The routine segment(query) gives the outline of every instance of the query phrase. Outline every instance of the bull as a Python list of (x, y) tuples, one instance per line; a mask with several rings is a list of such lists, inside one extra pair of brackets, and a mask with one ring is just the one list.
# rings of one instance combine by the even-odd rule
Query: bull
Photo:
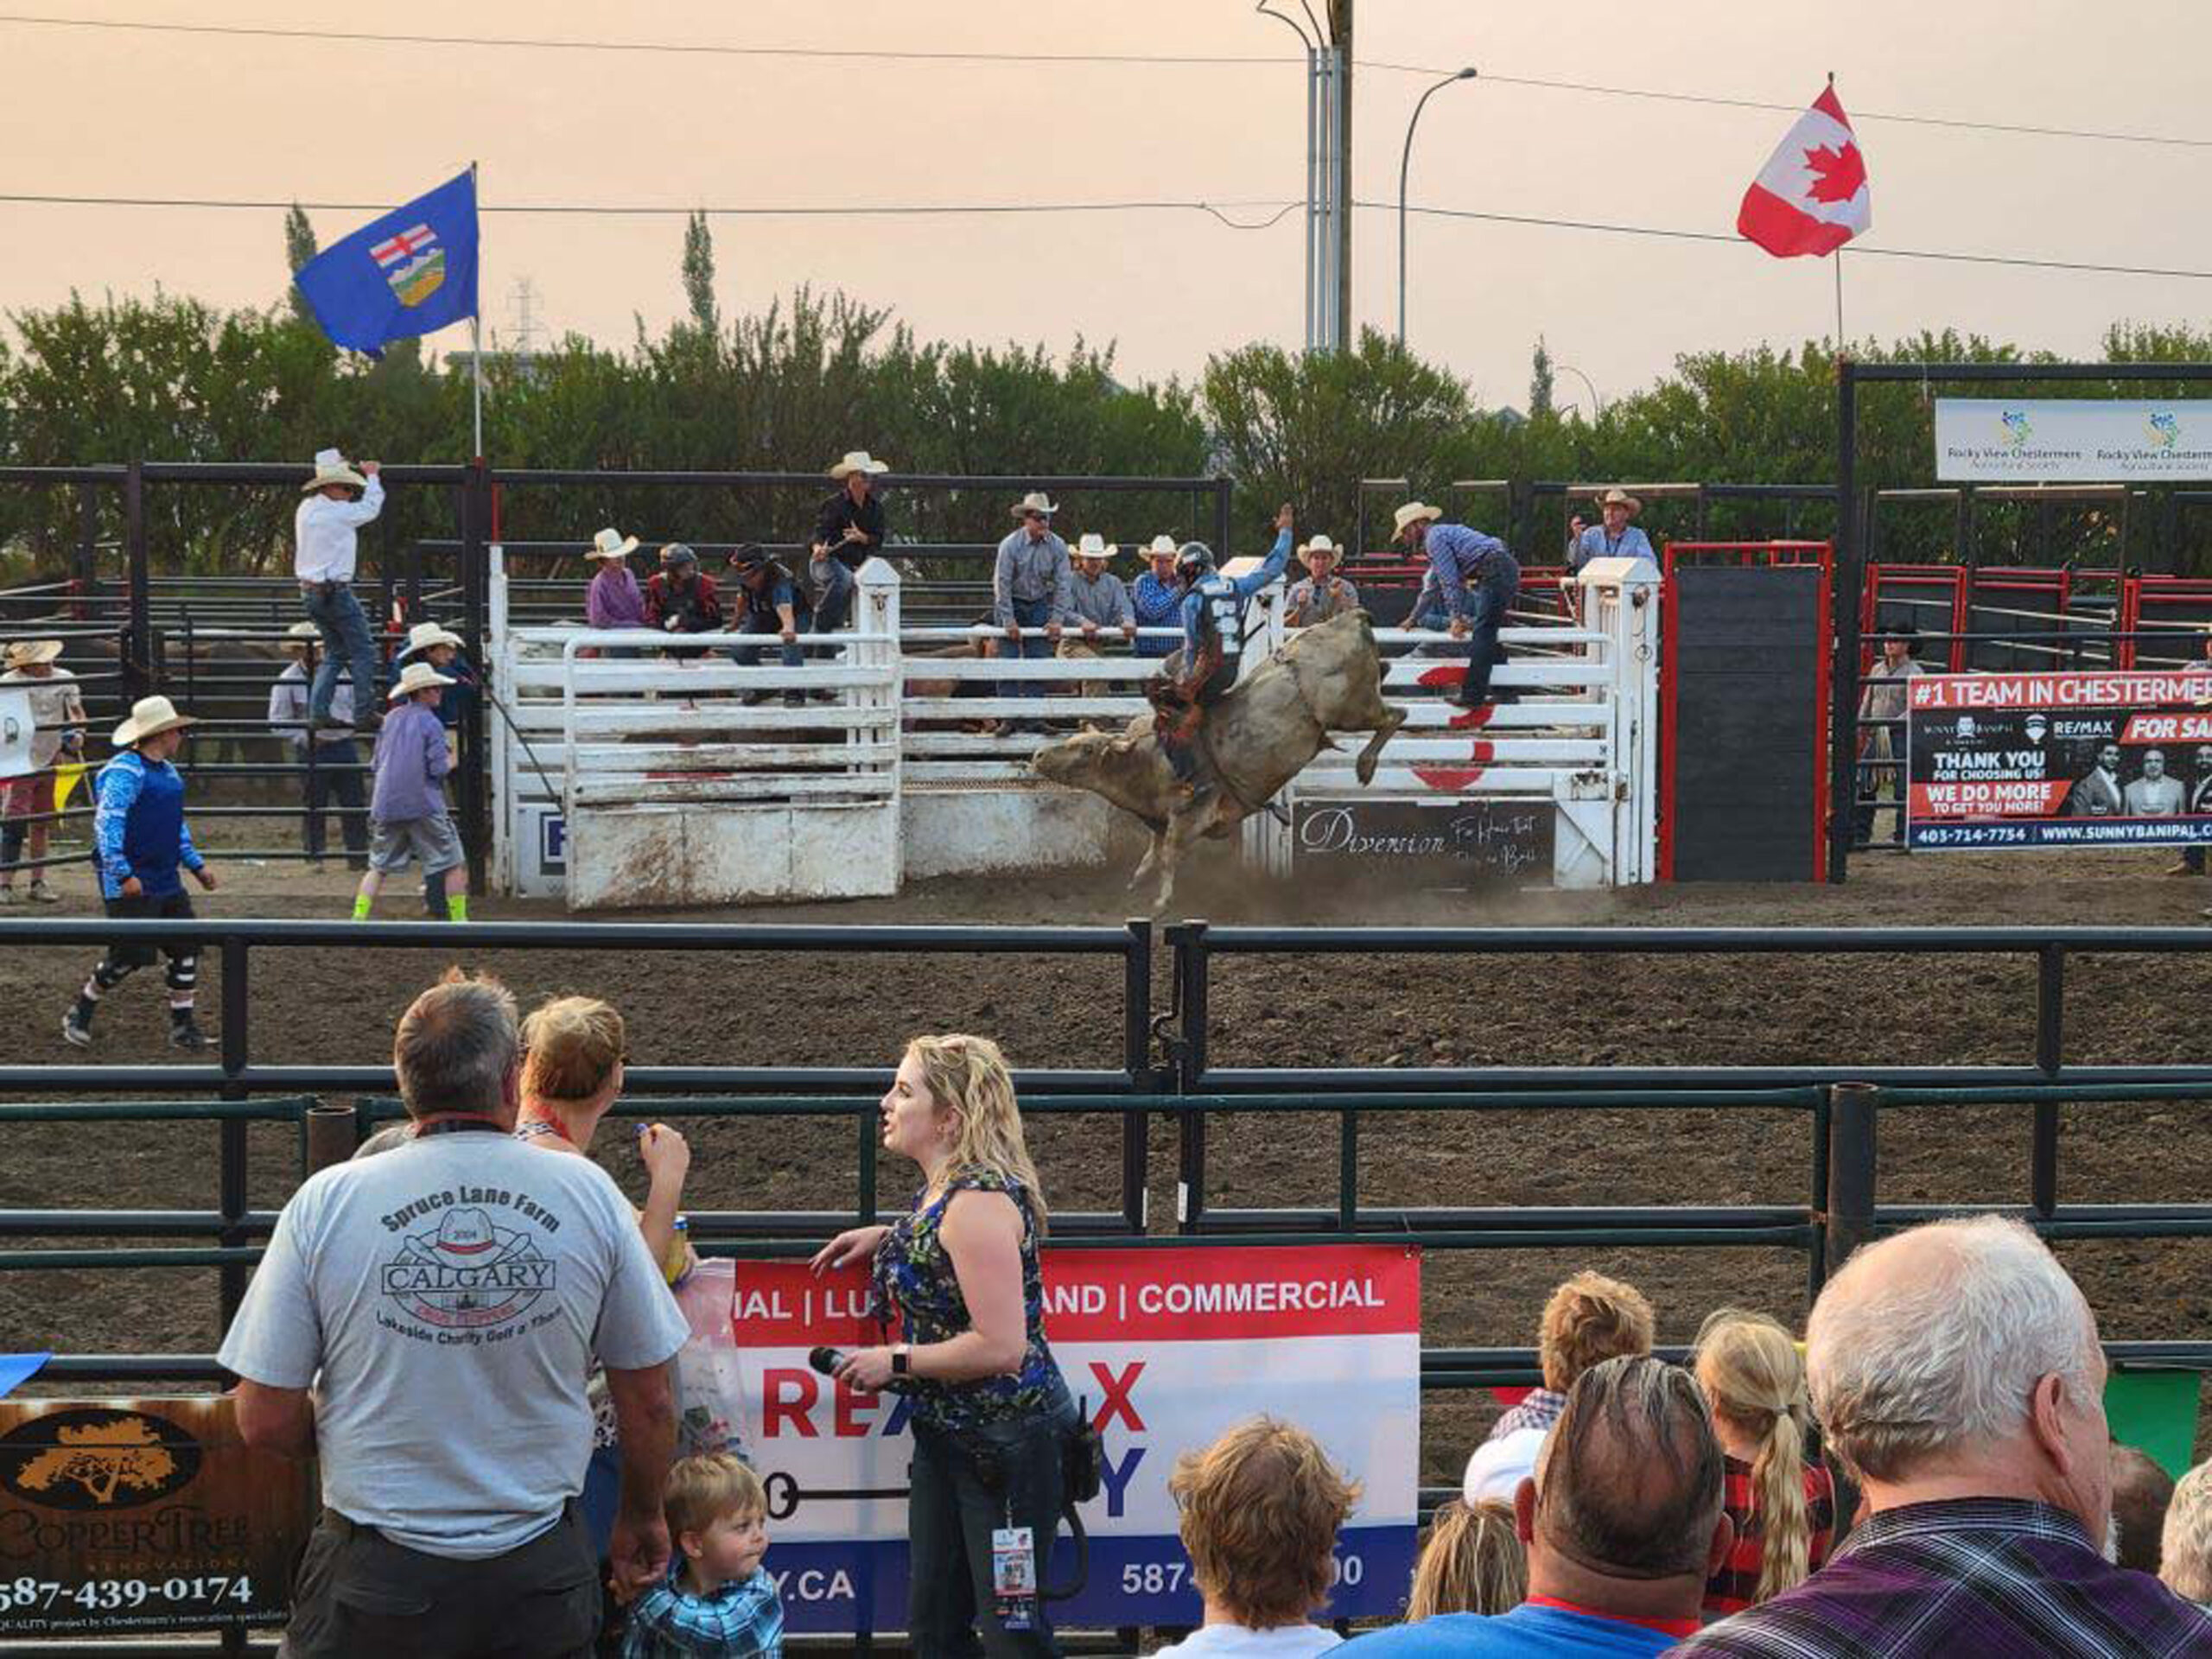
[(1090, 791), (1141, 819), (1151, 832), (1151, 843), (1128, 885), (1134, 889), (1156, 871), (1160, 880), (1153, 913), (1163, 912), (1171, 899), (1177, 865), (1187, 847), (1201, 838), (1224, 839), (1248, 817), (1259, 811), (1331, 742), (1331, 731), (1370, 733), (1355, 763), (1360, 783), (1371, 782), (1382, 747), (1408, 719), (1406, 709), (1386, 702), (1380, 695), (1385, 668), (1366, 612), (1349, 612), (1300, 633), (1281, 651), (1250, 670), (1210, 712), (1198, 735), (1198, 786), (1194, 796), (1179, 786), (1147, 716), (1138, 716), (1121, 733), (1083, 733), (1042, 748), (1030, 762), (1034, 774), (1052, 783)]

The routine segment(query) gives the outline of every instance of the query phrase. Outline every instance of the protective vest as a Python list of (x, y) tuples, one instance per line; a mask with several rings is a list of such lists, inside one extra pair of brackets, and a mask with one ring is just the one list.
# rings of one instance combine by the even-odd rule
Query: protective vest
[(1204, 626), (1218, 640), (1223, 657), (1231, 658), (1240, 656), (1243, 642), (1242, 613), (1243, 604), (1232, 578), (1217, 575), (1202, 581), (1195, 590), (1203, 601)]

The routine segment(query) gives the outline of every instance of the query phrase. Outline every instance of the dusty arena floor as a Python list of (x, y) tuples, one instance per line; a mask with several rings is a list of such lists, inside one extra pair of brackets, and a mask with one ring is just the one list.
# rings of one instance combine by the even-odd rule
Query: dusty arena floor
[[(1216, 965), (1216, 1063), (1320, 1065), (2022, 1062), (2032, 1057), (2033, 971), (2024, 960), (1620, 957), (1600, 958), (1245, 958)], [(1117, 1064), (1119, 976), (1105, 960), (609, 954), (486, 955), (527, 1004), (553, 992), (590, 991), (623, 1007), (638, 1063), (890, 1065), (912, 1032), (962, 1028), (996, 1035), (1020, 1066)], [(2162, 878), (2165, 854), (1865, 858), (1847, 887), (1676, 887), (1619, 895), (1525, 894), (1377, 906), (1241, 882), (1221, 863), (1192, 868), (1178, 911), (1220, 921), (1813, 925), (2025, 923), (2196, 925), (2212, 884)], [(1369, 1202), (1479, 1205), (1802, 1202), (1812, 1155), (1804, 1116), (1687, 1111), (1373, 1117), (1363, 1136), (1363, 1196)], [(1432, 1252), (1425, 1269), (1429, 1344), (1522, 1344), (1552, 1283), (1583, 1264), (1632, 1278), (1656, 1303), (1662, 1340), (1686, 1341), (1713, 1305), (1739, 1302), (1802, 1319), (1805, 1272), (1796, 1254), (1757, 1250)], [(255, 954), (256, 1062), (381, 1062), (397, 1014), (448, 960), (439, 953), (270, 953)], [(196, 1125), (10, 1129), (0, 1206), (213, 1207), (215, 1131)], [(0, 1275), (0, 1350), (207, 1351), (217, 1340), (212, 1274), (113, 1272)], [(2113, 957), (2069, 965), (2067, 1058), (2076, 1061), (2203, 1062), (2212, 958)], [(2076, 1107), (2066, 1112), (2060, 1193), (2067, 1201), (2201, 1199), (2212, 1132), (2202, 1107), (2160, 1104)], [(2026, 1109), (1992, 1108), (1885, 1118), (1881, 1191), (1885, 1200), (2024, 1202), (2029, 1180)], [(800, 1208), (850, 1203), (854, 1188), (847, 1125), (699, 1126), (688, 1200), (696, 1208)], [(1116, 879), (1046, 874), (1032, 879), (933, 882), (893, 900), (732, 912), (734, 919), (842, 922), (1118, 922), (1130, 909)], [(2212, 1336), (2212, 1279), (2202, 1243), (2070, 1244), (2063, 1249), (2113, 1338)], [(1335, 1120), (1217, 1123), (1209, 1165), (1214, 1204), (1333, 1202)], [(81, 952), (35, 947), (0, 955), (1, 1051), (11, 1062), (77, 1059), (58, 1039), (60, 1016), (87, 965)], [(1111, 1204), (1120, 1166), (1117, 1124), (1058, 1119), (1037, 1126), (1034, 1149), (1057, 1207)], [(233, 866), (204, 910), (283, 916), (344, 914), (348, 878), (286, 866)], [(96, 1058), (120, 1062), (164, 1058), (157, 984), (136, 982), (108, 1004)], [(1490, 1408), (1476, 1396), (1433, 1396), (1424, 1425), (1424, 1478), (1452, 1479)], [(296, 1149), (288, 1133), (255, 1128), (252, 1203), (274, 1207), (295, 1181)], [(1173, 1136), (1158, 1125), (1151, 1150), (1154, 1216), (1173, 1215)], [(480, 918), (553, 917), (552, 906), (491, 903)], [(634, 1156), (617, 1147), (608, 1166), (641, 1193)], [(412, 895), (391, 894), (385, 914), (416, 914)]]

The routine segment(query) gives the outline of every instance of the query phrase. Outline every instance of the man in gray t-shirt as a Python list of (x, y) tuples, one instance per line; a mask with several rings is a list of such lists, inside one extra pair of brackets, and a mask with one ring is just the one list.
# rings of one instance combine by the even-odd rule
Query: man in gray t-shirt
[(285, 1649), (296, 1659), (372, 1654), (588, 1654), (600, 1618), (596, 1565), (577, 1510), (592, 1440), (585, 1382), (594, 1357), (606, 1369), (624, 1452), (623, 1492), (612, 1547), (617, 1583), (627, 1590), (658, 1581), (670, 1547), (658, 1511), (674, 1433), (667, 1366), (689, 1330), (612, 1178), (586, 1159), (553, 1157), (512, 1138), (519, 1059), (512, 999), (495, 984), (443, 983), (418, 998), (400, 1025), (394, 1060), (416, 1133), (404, 1147), (318, 1173), (287, 1204), (219, 1357), (239, 1377), (238, 1419), (247, 1443), (320, 1459), (326, 1511), (302, 1563)]

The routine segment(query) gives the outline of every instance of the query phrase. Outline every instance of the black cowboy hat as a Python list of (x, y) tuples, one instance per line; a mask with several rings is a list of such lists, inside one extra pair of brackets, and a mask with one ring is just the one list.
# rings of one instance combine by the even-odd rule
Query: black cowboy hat
[(743, 572), (765, 567), (770, 561), (767, 553), (757, 543), (747, 543), (734, 550), (728, 556), (728, 568), (734, 571)]

